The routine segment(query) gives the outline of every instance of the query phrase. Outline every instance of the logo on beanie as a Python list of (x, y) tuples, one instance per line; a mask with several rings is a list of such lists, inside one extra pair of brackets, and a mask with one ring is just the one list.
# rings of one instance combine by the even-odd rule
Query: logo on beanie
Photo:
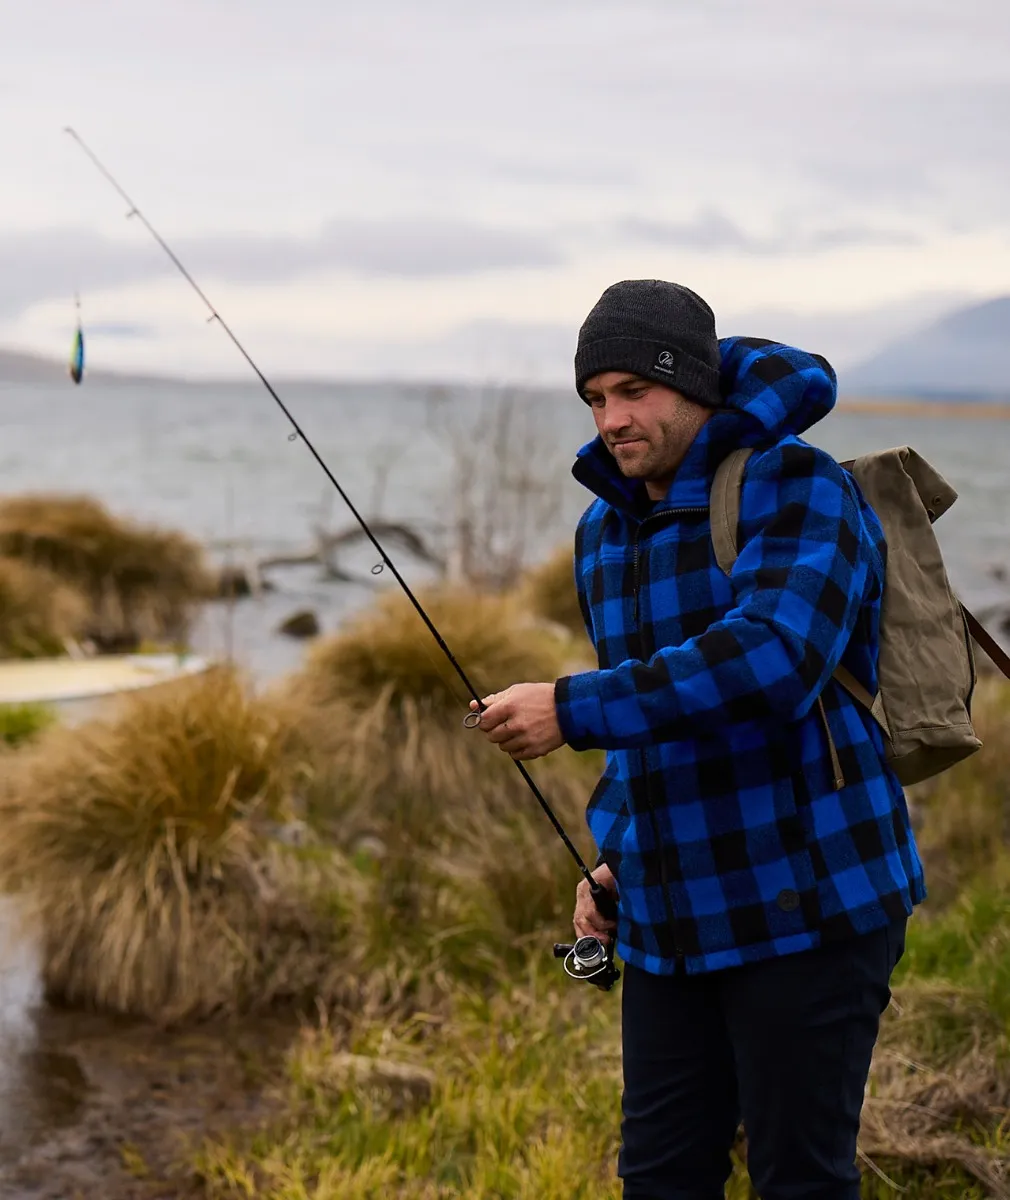
[(674, 354), (668, 350), (664, 350), (659, 353), (656, 365), (658, 369), (664, 370), (669, 373), (673, 372), (676, 362)]

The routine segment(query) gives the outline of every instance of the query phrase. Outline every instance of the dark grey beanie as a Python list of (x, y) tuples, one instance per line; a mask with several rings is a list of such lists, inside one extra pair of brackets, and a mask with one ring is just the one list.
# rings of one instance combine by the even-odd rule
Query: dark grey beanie
[(575, 360), (576, 388), (581, 397), (586, 380), (603, 371), (624, 370), (663, 384), (704, 405), (714, 408), (722, 403), (719, 381), (720, 354), (713, 311), (696, 293), (683, 286), (659, 280), (628, 280), (616, 283), (606, 289), (580, 329)]

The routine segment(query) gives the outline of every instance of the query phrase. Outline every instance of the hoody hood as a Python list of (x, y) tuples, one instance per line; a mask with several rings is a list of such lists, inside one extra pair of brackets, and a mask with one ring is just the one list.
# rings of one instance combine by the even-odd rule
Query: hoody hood
[[(710, 483), (719, 462), (732, 448), (776, 443), (786, 437), (799, 435), (829, 414), (837, 398), (836, 374), (825, 358), (791, 346), (762, 339), (731, 337), (720, 340), (720, 381), (724, 404), (704, 425), (688, 451), (661, 506), (707, 505)], [(574, 478), (606, 501), (636, 518), (649, 508), (643, 483), (625, 477), (599, 435), (580, 449), (573, 471)]]

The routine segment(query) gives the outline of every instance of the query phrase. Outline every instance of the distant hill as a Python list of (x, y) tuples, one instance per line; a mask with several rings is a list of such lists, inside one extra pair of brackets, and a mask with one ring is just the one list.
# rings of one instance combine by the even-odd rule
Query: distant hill
[(69, 378), (66, 365), (34, 355), (11, 351), (0, 350), (0, 382), (57, 382), (61, 378)]
[[(69, 382), (67, 363), (25, 352), (0, 349), (0, 384), (17, 383), (52, 383)], [(87, 368), (85, 379), (92, 378), (98, 381), (129, 383), (144, 383), (171, 382), (167, 377)]]
[(840, 372), (839, 385), (841, 393), (849, 395), (898, 395), (972, 400), (995, 399), (1010, 401), (1010, 295), (958, 310), (889, 345), (868, 359), (850, 369)]

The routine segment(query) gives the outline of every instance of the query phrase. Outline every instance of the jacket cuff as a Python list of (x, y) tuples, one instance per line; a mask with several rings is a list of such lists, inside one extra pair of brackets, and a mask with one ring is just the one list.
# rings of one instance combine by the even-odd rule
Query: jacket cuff
[(598, 688), (600, 671), (591, 671), (559, 678), (555, 683), (555, 703), (559, 726), (567, 744), (577, 751), (600, 748), (607, 729)]

